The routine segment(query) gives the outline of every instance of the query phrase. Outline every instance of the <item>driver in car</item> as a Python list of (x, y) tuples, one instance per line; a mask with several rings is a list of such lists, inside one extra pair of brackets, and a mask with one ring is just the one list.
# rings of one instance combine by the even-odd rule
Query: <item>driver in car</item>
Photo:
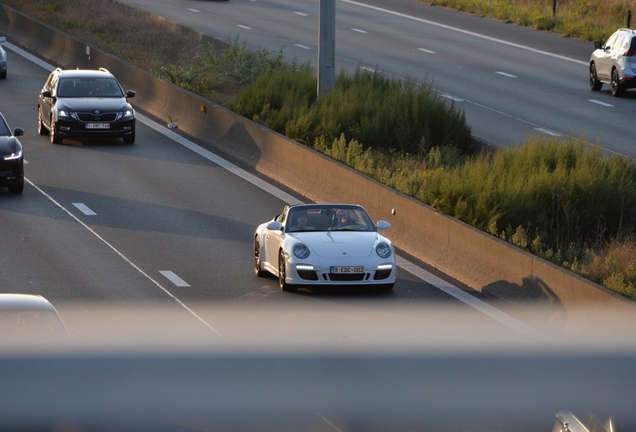
[(354, 219), (350, 217), (348, 210), (344, 209), (338, 209), (336, 212), (336, 225), (332, 229), (336, 230), (344, 228), (348, 226), (350, 228), (363, 225), (359, 221)]

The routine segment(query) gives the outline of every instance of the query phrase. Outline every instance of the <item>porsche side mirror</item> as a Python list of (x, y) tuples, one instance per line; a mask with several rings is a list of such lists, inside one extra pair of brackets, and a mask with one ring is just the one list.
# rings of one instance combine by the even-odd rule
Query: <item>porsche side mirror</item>
[(390, 228), (390, 223), (386, 221), (382, 220), (378, 221), (376, 226), (377, 230), (385, 230), (389, 228)]
[(281, 231), (283, 228), (282, 224), (276, 221), (272, 221), (266, 225), (266, 227), (268, 230)]

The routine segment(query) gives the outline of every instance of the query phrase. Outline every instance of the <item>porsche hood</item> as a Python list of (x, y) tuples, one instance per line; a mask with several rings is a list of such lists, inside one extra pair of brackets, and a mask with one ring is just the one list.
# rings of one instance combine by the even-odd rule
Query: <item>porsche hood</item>
[(336, 257), (340, 258), (345, 257), (353, 258), (370, 256), (380, 236), (377, 232), (373, 231), (362, 232), (358, 231), (322, 231), (318, 232), (307, 232), (295, 233), (291, 236), (307, 245), (310, 249), (320, 257), (329, 258)]

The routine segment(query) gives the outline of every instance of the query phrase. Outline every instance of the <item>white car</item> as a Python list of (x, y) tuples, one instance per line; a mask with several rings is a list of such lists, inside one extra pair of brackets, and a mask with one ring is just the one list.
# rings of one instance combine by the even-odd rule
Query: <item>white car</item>
[(377, 231), (388, 229), (391, 225), (386, 221), (379, 221), (375, 225), (365, 209), (358, 205), (344, 204), (303, 204), (284, 207), (283, 211), (272, 220), (257, 226), (254, 237), (254, 267), (256, 276), (264, 276), (268, 272), (278, 277), (281, 291), (293, 291), (301, 286), (324, 285), (351, 286), (367, 285), (376, 287), (381, 290), (392, 290), (397, 276), (393, 243)]
[(70, 336), (60, 315), (50, 302), (41, 295), (9, 293), (0, 293), (0, 341), (35, 342), (62, 340)]
[(611, 35), (604, 44), (599, 43), (595, 43), (595, 49), (591, 56), (589, 70), (590, 86), (593, 91), (600, 91), (604, 82), (611, 85), (611, 92), (614, 97), (621, 97), (625, 90), (636, 87), (636, 30), (621, 28)]

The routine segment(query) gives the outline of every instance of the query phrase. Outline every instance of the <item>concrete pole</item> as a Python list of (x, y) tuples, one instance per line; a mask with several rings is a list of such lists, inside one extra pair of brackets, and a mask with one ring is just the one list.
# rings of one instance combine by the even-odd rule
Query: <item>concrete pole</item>
[(319, 29), (318, 68), (318, 84), (317, 93), (319, 98), (326, 93), (333, 91), (335, 84), (335, 0), (320, 0)]

